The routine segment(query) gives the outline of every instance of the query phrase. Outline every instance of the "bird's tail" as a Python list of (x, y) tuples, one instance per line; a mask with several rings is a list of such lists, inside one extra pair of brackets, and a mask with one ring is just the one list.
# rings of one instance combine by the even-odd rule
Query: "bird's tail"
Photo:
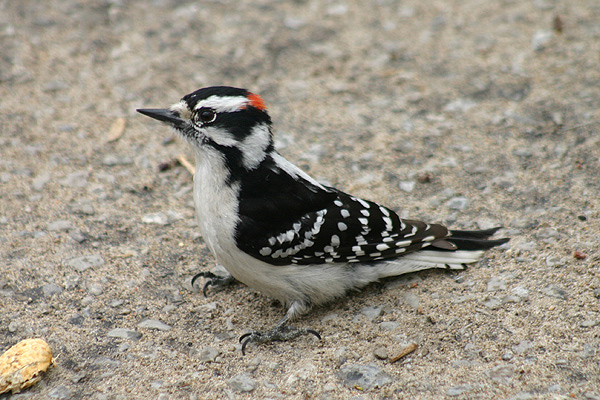
[(451, 231), (451, 235), (447, 238), (436, 242), (424, 249), (407, 254), (397, 259), (387, 261), (385, 267), (380, 270), (380, 278), (398, 275), (421, 270), (434, 268), (457, 269), (464, 269), (467, 265), (479, 261), (483, 255), (485, 251), (493, 247), (501, 245), (509, 241), (509, 238), (493, 239), (489, 239), (500, 227), (485, 230), (467, 231), (462, 230)]

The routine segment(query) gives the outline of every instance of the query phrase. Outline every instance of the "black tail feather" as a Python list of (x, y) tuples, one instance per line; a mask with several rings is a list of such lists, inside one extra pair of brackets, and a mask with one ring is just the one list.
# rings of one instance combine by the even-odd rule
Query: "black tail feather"
[(492, 239), (488, 239), (502, 227), (497, 227), (492, 229), (480, 230), (455, 230), (451, 231), (451, 236), (445, 239), (457, 246), (456, 250), (486, 250), (496, 246), (502, 245), (510, 240), (510, 238)]

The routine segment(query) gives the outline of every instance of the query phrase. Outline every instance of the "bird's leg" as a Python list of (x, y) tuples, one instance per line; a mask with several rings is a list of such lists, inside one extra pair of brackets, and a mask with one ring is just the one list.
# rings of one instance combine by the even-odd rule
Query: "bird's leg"
[(208, 271), (198, 272), (192, 279), (191, 282), (191, 286), (193, 287), (196, 280), (201, 277), (208, 279), (204, 285), (202, 291), (204, 296), (207, 297), (207, 291), (208, 287), (212, 286), (218, 290), (221, 290), (230, 285), (238, 281), (230, 274), (224, 275), (218, 275), (212, 272)]
[(303, 335), (312, 334), (321, 340), (320, 334), (316, 331), (312, 329), (302, 328), (296, 328), (285, 324), (287, 324), (299, 311), (297, 310), (308, 310), (310, 307), (294, 301), (291, 306), (286, 315), (270, 330), (263, 332), (257, 331), (246, 333), (240, 337), (239, 341), (242, 345), (241, 350), (244, 356), (246, 347), (250, 342), (259, 343), (264, 343), (274, 341), (286, 341), (291, 340)]

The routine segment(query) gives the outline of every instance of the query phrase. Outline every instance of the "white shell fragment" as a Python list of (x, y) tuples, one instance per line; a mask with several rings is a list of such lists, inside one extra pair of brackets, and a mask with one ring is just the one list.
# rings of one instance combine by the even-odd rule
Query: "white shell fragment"
[(0, 356), (0, 394), (9, 392), (16, 393), (35, 384), (41, 380), (41, 374), (47, 370), (53, 363), (52, 352), (48, 343), (41, 339), (26, 339), (13, 346)]

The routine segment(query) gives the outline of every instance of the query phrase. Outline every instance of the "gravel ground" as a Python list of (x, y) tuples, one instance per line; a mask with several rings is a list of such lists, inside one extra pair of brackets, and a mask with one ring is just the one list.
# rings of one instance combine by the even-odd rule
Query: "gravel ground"
[[(4, 349), (27, 337), (42, 337), (52, 345), (57, 362), (39, 384), (9, 399), (313, 399), (600, 399), (600, 254), (597, 247), (600, 230), (600, 4), (595, 0), (472, 0), (208, 1), (48, 0), (2, 0), (0, 6), (0, 347)], [(154, 121), (135, 113), (137, 107), (164, 107), (197, 88), (218, 84), (245, 87), (262, 95), (270, 108), (280, 152), (322, 181), (397, 209), (401, 215), (447, 223), (456, 228), (485, 228), (502, 224), (511, 241), (465, 272), (427, 271), (385, 281), (315, 311), (296, 323), (322, 332), (323, 341), (307, 336), (291, 342), (249, 346), (243, 358), (236, 338), (245, 332), (273, 325), (285, 313), (281, 306), (241, 285), (205, 297), (189, 284), (194, 273), (214, 268), (214, 261), (198, 233), (194, 217), (191, 174), (174, 160), (187, 149)], [(414, 342), (417, 350), (393, 364), (389, 360)]]

